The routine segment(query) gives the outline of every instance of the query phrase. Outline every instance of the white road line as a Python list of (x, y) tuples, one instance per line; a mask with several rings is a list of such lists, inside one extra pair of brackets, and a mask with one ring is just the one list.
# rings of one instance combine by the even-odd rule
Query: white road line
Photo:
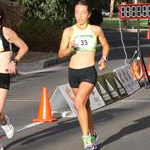
[[(131, 99), (126, 100), (123, 99), (119, 101), (126, 102), (150, 102), (150, 99), (148, 100), (149, 99), (145, 100)], [(7, 100), (7, 102), (40, 102), (40, 100)]]
[(146, 103), (149, 102), (150, 102), (150, 100), (136, 100), (132, 99), (134, 100), (121, 100), (119, 101), (126, 102), (140, 102), (145, 103), (146, 101)]
[[(27, 75), (32, 74), (46, 72), (53, 71), (57, 71), (61, 69), (66, 68), (66, 66), (52, 66), (54, 67), (50, 67), (42, 69), (37, 69), (33, 71), (19, 71), (19, 74), (23, 75)], [(34, 69), (34, 68), (33, 67), (33, 69)]]
[(36, 123), (32, 123), (21, 127), (16, 128), (15, 131), (15, 132), (19, 132), (32, 127), (45, 123), (43, 122), (34, 122)]
[[(29, 124), (28, 124), (24, 126), (16, 128), (15, 131), (16, 132), (20, 132), (29, 128), (34, 127), (38, 125), (45, 123), (43, 122), (37, 122)], [(139, 102), (143, 102), (141, 103), (150, 102), (150, 100), (146, 99), (148, 100), (137, 100), (131, 99), (133, 100), (120, 100), (120, 102), (129, 102), (127, 103), (133, 102), (131, 103), (136, 102), (136, 103)], [(7, 100), (10, 102), (35, 102), (36, 101), (37, 103), (38, 100)], [(1, 136), (3, 134), (1, 133), (5, 134), (3, 133), (5, 132), (0, 132)]]
[(40, 100), (7, 100), (7, 102), (40, 102)]

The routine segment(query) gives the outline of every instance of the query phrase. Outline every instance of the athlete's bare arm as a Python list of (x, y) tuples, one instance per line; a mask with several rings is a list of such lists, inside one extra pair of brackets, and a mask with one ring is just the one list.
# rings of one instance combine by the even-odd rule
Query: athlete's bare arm
[(102, 50), (102, 55), (107, 56), (108, 56), (109, 50), (109, 45), (104, 34), (103, 29), (102, 31), (101, 27), (97, 26), (99, 27), (95, 30), (97, 30), (98, 40), (99, 40), (101, 44), (103, 49)]
[(19, 49), (17, 55), (15, 57), (18, 61), (27, 53), (28, 49), (28, 47), (25, 43), (12, 29), (5, 27), (3, 27), (3, 32), (5, 37), (7, 41), (16, 45)]
[(74, 41), (70, 41), (70, 36), (72, 33), (72, 29), (71, 28), (73, 27), (69, 27), (67, 28), (63, 31), (62, 40), (61, 38), (60, 48), (58, 53), (58, 57), (61, 58), (65, 57), (73, 53), (74, 49)]
[[(3, 32), (6, 39), (9, 43), (13, 43), (14, 44), (19, 48), (18, 52), (14, 58), (16, 59), (14, 60), (20, 61), (21, 58), (27, 53), (28, 49), (28, 47), (25, 43), (12, 29), (5, 27), (3, 27)], [(18, 64), (13, 61), (11, 61), (6, 69), (7, 72), (11, 74), (16, 74), (17, 72), (16, 65), (16, 64)]]
[(99, 70), (101, 70), (105, 69), (106, 65), (106, 60), (102, 58), (109, 56), (108, 55), (109, 51), (109, 45), (106, 39), (102, 29), (100, 28), (102, 27), (97, 26), (93, 26), (94, 32), (95, 32), (97, 36), (99, 41), (100, 41), (102, 48), (102, 57), (99, 62), (98, 61), (99, 67), (98, 66)]

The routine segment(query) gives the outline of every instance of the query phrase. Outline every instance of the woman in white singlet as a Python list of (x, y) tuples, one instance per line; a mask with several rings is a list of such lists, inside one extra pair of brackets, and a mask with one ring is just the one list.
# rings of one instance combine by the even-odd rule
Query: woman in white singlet
[(95, 67), (95, 57), (97, 42), (97, 40), (99, 40), (102, 46), (102, 56), (98, 62), (99, 66), (99, 70), (103, 70), (105, 68), (106, 64), (107, 57), (109, 52), (109, 46), (107, 41), (102, 30), (100, 26), (90, 25), (88, 22), (89, 19), (91, 14), (91, 9), (90, 11), (89, 5), (86, 0), (80, 0), (75, 4), (74, 15), (75, 13), (76, 24), (72, 26), (66, 28), (63, 33), (59, 51), (58, 53), (58, 57), (61, 58), (65, 57), (69, 55), (71, 56), (69, 66), (69, 83), (72, 89), (75, 96), (74, 101), (74, 105), (76, 109), (79, 122), (82, 132), (82, 137), (84, 145), (84, 149), (87, 150), (91, 150), (96, 149), (97, 134), (94, 130), (91, 111), (89, 101), (89, 97), (96, 83), (97, 79), (97, 73)]

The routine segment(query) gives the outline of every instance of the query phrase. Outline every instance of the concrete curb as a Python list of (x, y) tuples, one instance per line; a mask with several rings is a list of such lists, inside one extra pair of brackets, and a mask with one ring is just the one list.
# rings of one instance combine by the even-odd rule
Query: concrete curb
[[(65, 62), (69, 62), (69, 59), (71, 58), (67, 57), (62, 59), (59, 59), (55, 56), (47, 59), (45, 59), (35, 62), (25, 63), (20, 63), (18, 66), (19, 74), (24, 74), (26, 71), (26, 73), (30, 72), (30, 74), (33, 70), (33, 72), (38, 71), (45, 69), (49, 68), (47, 67), (52, 67), (58, 64), (65, 63)], [(98, 60), (99, 59), (101, 55), (101, 51), (99, 51), (97, 52), (95, 58), (97, 62)], [(115, 47), (109, 49), (111, 50), (121, 49), (123, 48), (121, 45), (120, 47)], [(142, 46), (140, 47), (149, 47), (150, 45), (150, 44), (146, 44)], [(138, 46), (127, 46), (127, 48), (135, 48)], [(99, 47), (100, 49), (100, 46)]]
[(45, 68), (58, 64), (63, 63), (69, 61), (69, 58), (67, 58), (59, 59), (55, 57), (56, 58), (54, 58), (43, 60), (43, 68)]

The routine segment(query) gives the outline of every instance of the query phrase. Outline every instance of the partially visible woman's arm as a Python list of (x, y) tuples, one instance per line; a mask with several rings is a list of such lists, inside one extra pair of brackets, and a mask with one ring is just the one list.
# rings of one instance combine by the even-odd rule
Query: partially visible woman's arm
[(19, 49), (16, 55), (12, 60), (6, 69), (7, 72), (11, 74), (16, 74), (17, 72), (16, 66), (17, 64), (23, 56), (27, 53), (28, 49), (28, 47), (24, 41), (16, 34), (16, 32), (9, 28), (5, 27), (3, 27), (3, 30), (4, 36), (8, 42), (12, 43), (18, 47)]
[(97, 30), (95, 30), (99, 40), (102, 46), (102, 56), (99, 62), (98, 61), (99, 67), (98, 66), (99, 70), (101, 70), (105, 69), (106, 65), (107, 55), (108, 57), (109, 51), (109, 45), (104, 34), (102, 29), (100, 28), (102, 27), (96, 26), (95, 29)]
[(19, 62), (21, 58), (26, 54), (28, 50), (28, 46), (26, 44), (16, 33), (16, 32), (9, 28), (5, 27), (3, 27), (3, 32), (5, 37), (8, 41), (9, 42), (15, 44), (19, 49), (17, 55), (16, 54), (15, 59), (17, 59)]
[(98, 38), (101, 44), (103, 49), (102, 50), (102, 56), (106, 56), (107, 58), (109, 51), (109, 45), (104, 34), (102, 29), (100, 28), (102, 27), (99, 27)]
[(58, 53), (58, 57), (61, 58), (65, 57), (74, 53), (74, 41), (70, 41), (71, 29), (71, 27), (66, 28), (63, 32), (62, 39), (61, 38), (60, 48)]

